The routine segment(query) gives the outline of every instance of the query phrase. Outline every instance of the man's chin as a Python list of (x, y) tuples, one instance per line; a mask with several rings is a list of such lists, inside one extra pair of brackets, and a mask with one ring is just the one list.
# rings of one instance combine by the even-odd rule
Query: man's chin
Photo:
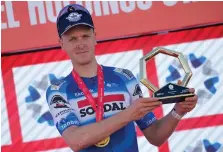
[(83, 61), (79, 61), (78, 64), (81, 65), (87, 65), (91, 63), (93, 61), (89, 60), (81, 60)]

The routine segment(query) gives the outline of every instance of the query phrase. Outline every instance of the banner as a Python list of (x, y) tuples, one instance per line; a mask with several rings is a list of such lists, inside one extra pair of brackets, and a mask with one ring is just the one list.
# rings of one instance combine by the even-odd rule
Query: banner
[(29, 1), (25, 2), (7, 1), (5, 2), (1, 2), (2, 18), (1, 22), (2, 38), (2, 53), (11, 52), (16, 52), (41, 48), (47, 48), (57, 46), (59, 46), (58, 41), (58, 37), (55, 23), (57, 15), (63, 6), (65, 6), (71, 3), (77, 3), (86, 7), (90, 12), (92, 14), (96, 29), (97, 36), (97, 40), (104, 40), (136, 35), (173, 30), (210, 24), (221, 23), (223, 22), (223, 2), (195, 2), (187, 1), (183, 2), (173, 1), (158, 2), (146, 1), (120, 1), (88, 1), (84, 2), (80, 1), (58, 1), (54, 2), (50, 1)]
[[(182, 52), (184, 54), (193, 73), (191, 80), (187, 87), (194, 87), (199, 98), (197, 106), (193, 111), (184, 116), (173, 134), (165, 144), (158, 148), (151, 145), (137, 128), (138, 142), (140, 152), (180, 152), (178, 151), (192, 152), (199, 148), (201, 152), (210, 152), (210, 150), (217, 152), (223, 151), (223, 127), (222, 94), (223, 86), (222, 82), (223, 76), (223, 53), (223, 37), (221, 33), (223, 32), (223, 25), (213, 27), (170, 33), (164, 35), (148, 36), (110, 42), (99, 43), (96, 48), (96, 57), (98, 62), (104, 65), (130, 69), (138, 80), (139, 68), (139, 59), (154, 48), (158, 46)], [(54, 125), (45, 97), (46, 88), (56, 80), (63, 78), (71, 71), (72, 66), (65, 51), (59, 50), (53, 50), (2, 57), (2, 110), (2, 130), (1, 134), (2, 140), (2, 152), (15, 151), (27, 151), (31, 152), (36, 151), (53, 151), (57, 150), (62, 152), (66, 151), (71, 152), (62, 138)], [(184, 72), (178, 62), (172, 58), (162, 55), (158, 55), (147, 64), (147, 77), (156, 85), (160, 87), (169, 82), (175, 82), (184, 77)], [(168, 114), (174, 105), (164, 105), (154, 111), (158, 118)], [(148, 89), (141, 85), (144, 97), (150, 96)], [(91, 115), (85, 109), (85, 118)]]

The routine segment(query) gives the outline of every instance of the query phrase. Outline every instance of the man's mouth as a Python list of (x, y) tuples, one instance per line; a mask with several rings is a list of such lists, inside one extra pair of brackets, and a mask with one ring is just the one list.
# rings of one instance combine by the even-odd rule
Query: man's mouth
[(87, 51), (82, 51), (80, 52), (76, 52), (76, 54), (81, 54), (89, 52)]

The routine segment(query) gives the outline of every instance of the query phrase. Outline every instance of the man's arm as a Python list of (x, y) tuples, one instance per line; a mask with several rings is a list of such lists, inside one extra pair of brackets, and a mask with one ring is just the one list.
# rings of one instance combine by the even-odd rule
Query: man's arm
[(150, 143), (156, 146), (161, 146), (170, 136), (174, 131), (180, 120), (179, 120), (174, 117), (173, 117), (171, 113), (170, 113), (161, 119), (154, 122), (151, 126), (147, 128), (142, 131), (144, 135)]
[(65, 139), (67, 143), (73, 150), (77, 151), (95, 144), (99, 142), (109, 136), (113, 133), (126, 125), (130, 122), (141, 118), (150, 111), (157, 107), (161, 104), (156, 98), (141, 98), (136, 100), (139, 100), (133, 104), (126, 109), (111, 117), (103, 120), (99, 122), (80, 127), (72, 126), (66, 129), (62, 134), (63, 138)]
[(65, 130), (62, 135), (65, 140), (72, 150), (77, 151), (95, 144), (101, 141), (112, 134), (113, 133), (129, 123), (129, 120), (126, 119), (126, 111), (123, 111), (109, 118), (102, 120), (102, 121), (84, 126), (79, 127), (73, 126), (70, 127)]
[[(169, 114), (162, 118), (163, 119), (158, 120), (149, 127), (143, 130), (143, 133), (147, 139), (150, 143), (156, 146), (159, 146), (163, 144), (170, 136), (174, 131), (178, 124), (180, 120), (173, 116), (173, 114), (171, 114), (172, 110)], [(177, 113), (182, 116), (191, 111), (196, 106), (197, 100), (197, 96), (195, 95), (194, 97), (190, 97), (186, 98), (183, 102), (175, 104), (176, 113)], [(194, 93), (194, 89), (190, 89), (190, 92)]]

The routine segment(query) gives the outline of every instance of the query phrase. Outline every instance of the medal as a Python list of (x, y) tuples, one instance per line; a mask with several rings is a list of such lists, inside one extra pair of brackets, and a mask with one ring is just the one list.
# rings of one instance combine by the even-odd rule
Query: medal
[[(92, 107), (96, 113), (96, 122), (98, 122), (102, 120), (103, 119), (104, 109), (103, 107), (104, 105), (103, 99), (104, 95), (104, 78), (102, 68), (99, 64), (97, 67), (98, 83), (98, 99), (99, 100), (95, 101), (92, 95), (87, 87), (76, 71), (73, 70), (72, 73), (74, 80), (77, 82), (78, 86), (83, 92), (85, 96), (88, 100)], [(95, 146), (100, 147), (104, 147), (109, 143), (110, 139), (110, 137), (108, 137), (96, 144), (95, 145)]]
[(110, 137), (108, 137), (98, 143), (96, 144), (95, 145), (95, 146), (100, 147), (105, 147), (109, 142), (110, 141)]

